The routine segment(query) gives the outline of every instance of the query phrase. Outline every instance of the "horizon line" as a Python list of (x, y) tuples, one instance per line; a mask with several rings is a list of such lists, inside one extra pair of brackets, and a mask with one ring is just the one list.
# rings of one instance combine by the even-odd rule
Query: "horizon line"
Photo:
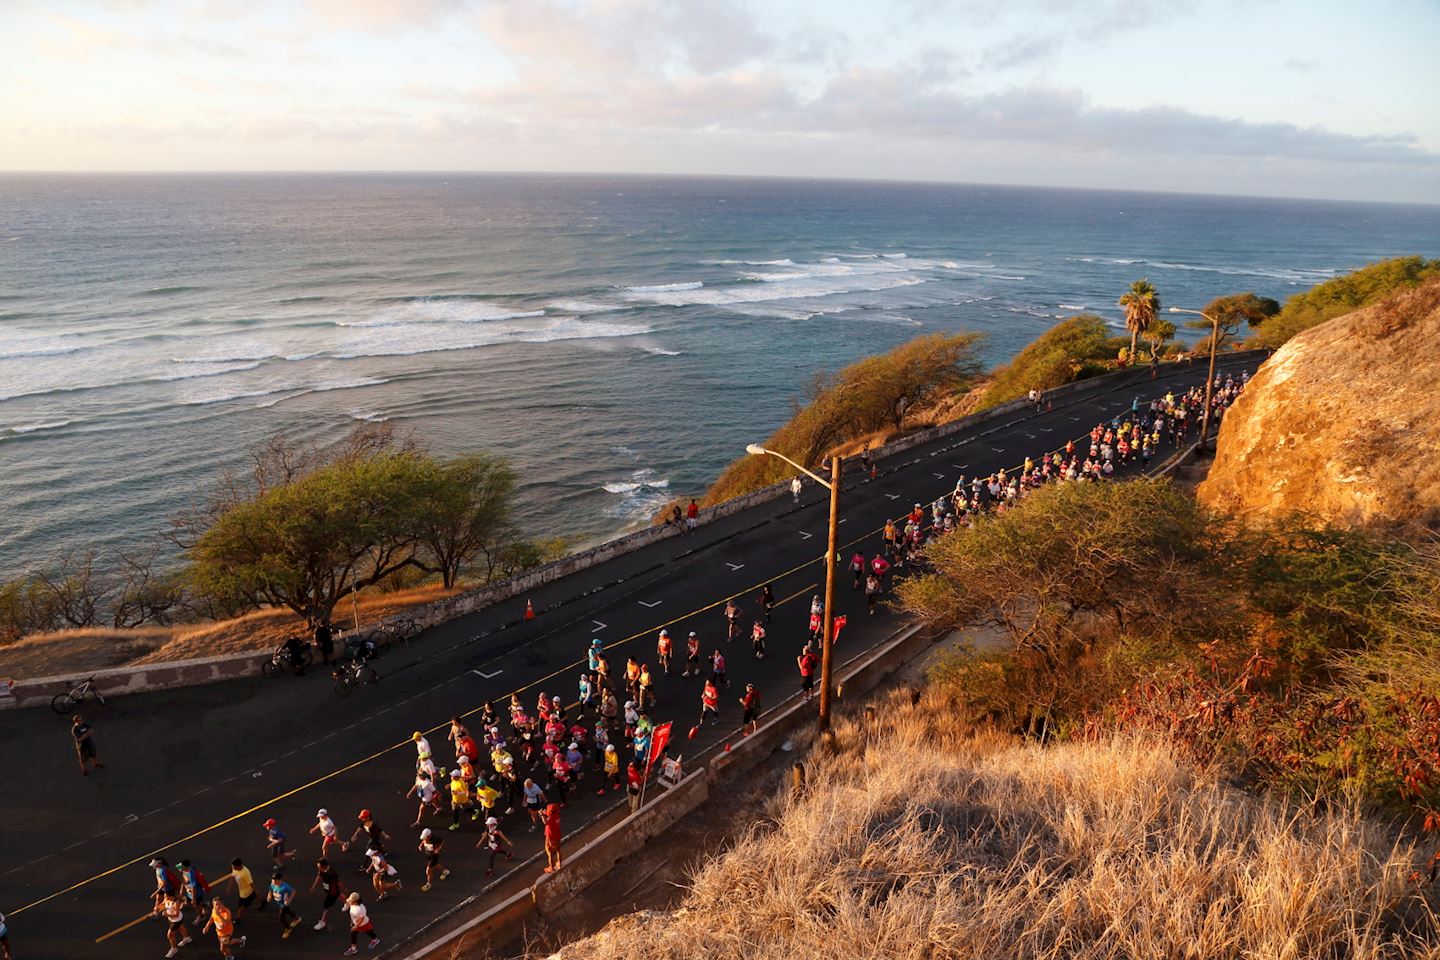
[(1247, 193), (1220, 193), (1195, 190), (1128, 188), (914, 178), (815, 176), (792, 174), (730, 174), (635, 171), (474, 169), (338, 169), (318, 170), (296, 169), (217, 169), (176, 170), (152, 169), (103, 170), (72, 169), (56, 170), (20, 169), (0, 169), (0, 176), (306, 176), (523, 176), (546, 177), (619, 177), (641, 179), (785, 181), (998, 188), (1240, 199), (1290, 200), (1303, 202), (1365, 204), (1396, 206), (1440, 207), (1440, 200), (1386, 200)]

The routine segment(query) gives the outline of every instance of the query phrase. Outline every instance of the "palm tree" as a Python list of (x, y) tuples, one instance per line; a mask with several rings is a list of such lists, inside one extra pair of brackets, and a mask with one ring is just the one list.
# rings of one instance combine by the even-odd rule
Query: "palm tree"
[(1148, 330), (1152, 324), (1156, 322), (1161, 306), (1157, 290), (1146, 278), (1133, 282), (1128, 290), (1117, 302), (1124, 309), (1126, 327), (1131, 335), (1130, 357), (1134, 357), (1138, 338)]

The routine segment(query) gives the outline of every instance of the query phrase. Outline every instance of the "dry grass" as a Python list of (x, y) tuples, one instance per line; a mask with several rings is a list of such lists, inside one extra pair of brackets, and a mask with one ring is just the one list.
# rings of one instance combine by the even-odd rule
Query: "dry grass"
[[(301, 619), (287, 610), (262, 610), (229, 620), (167, 627), (124, 629), (92, 628), (35, 634), (0, 648), (0, 676), (27, 678), (85, 672), (111, 667), (163, 662), (275, 648), (287, 634), (302, 627)], [(361, 626), (452, 595), (470, 587), (460, 587), (447, 591), (435, 584), (397, 592), (364, 594), (357, 602)], [(348, 631), (353, 625), (351, 605), (347, 600), (335, 609), (334, 623)]]
[(1180, 958), (1277, 960), (1411, 958), (1440, 957), (1432, 905), (1407, 877), (1417, 860), (1415, 849), (1392, 843), (1381, 828), (1348, 811), (1308, 811), (1240, 792), (1183, 759), (1164, 742), (1128, 740), (1037, 748), (994, 735), (974, 735), (961, 727), (954, 706), (932, 690), (916, 709), (896, 697), (880, 707), (880, 716), (897, 718), (892, 728), (871, 738), (855, 721), (841, 724), (837, 755), (810, 760), (806, 796), (777, 799), (774, 824), (757, 825), (734, 849), (702, 866), (682, 907), (671, 915), (622, 917), (599, 935), (563, 949), (564, 960), (646, 960), (650, 958), (873, 958)]

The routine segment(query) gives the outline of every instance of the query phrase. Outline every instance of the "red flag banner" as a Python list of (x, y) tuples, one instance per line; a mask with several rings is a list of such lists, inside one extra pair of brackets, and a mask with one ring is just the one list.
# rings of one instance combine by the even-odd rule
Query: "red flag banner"
[(652, 766), (659, 761), (668, 746), (671, 737), (672, 723), (668, 722), (654, 728), (652, 735), (646, 770), (647, 774)]
[(848, 621), (845, 615), (835, 616), (832, 622), (833, 626), (832, 641), (837, 641), (841, 630), (845, 626)]

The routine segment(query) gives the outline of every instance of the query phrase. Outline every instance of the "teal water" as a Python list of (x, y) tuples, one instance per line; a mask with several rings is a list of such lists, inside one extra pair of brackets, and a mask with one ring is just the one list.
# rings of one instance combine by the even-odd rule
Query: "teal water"
[(0, 576), (40, 562), (60, 545), (112, 550), (140, 545), (270, 433), (329, 442), (364, 421), (393, 421), (445, 452), (488, 448), (510, 456), (523, 473), (522, 521), (534, 533), (596, 538), (642, 521), (668, 496), (698, 493), (726, 462), (782, 422), (809, 376), (933, 329), (984, 331), (987, 359), (1000, 362), (1058, 318), (1087, 309), (1120, 323), (1115, 300), (1131, 280), (1148, 275), (1167, 304), (1193, 306), (1240, 289), (1280, 298), (1376, 258), (1440, 250), (1440, 207), (917, 184), (545, 176), (368, 175), (4, 176), (0, 189)]

